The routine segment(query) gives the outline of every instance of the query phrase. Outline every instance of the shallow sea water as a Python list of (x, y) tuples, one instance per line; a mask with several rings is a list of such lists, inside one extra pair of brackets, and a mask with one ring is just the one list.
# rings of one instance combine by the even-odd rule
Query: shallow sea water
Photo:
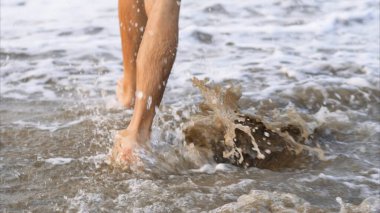
[[(128, 171), (113, 168), (105, 162), (116, 130), (126, 128), (133, 111), (123, 109), (117, 104), (114, 92), (116, 81), (122, 74), (120, 42), (118, 28), (117, 1), (81, 0), (1, 0), (0, 86), (1, 90), (0, 116), (0, 211), (8, 212), (203, 212), (380, 212), (380, 177), (379, 48), (379, 0), (305, 0), (229, 1), (225, 0), (195, 1), (181, 1), (180, 33), (178, 54), (152, 134), (152, 151), (139, 153), (145, 161), (145, 168)], [(240, 105), (244, 112), (263, 115), (271, 110), (293, 108), (298, 112), (313, 117), (314, 136), (325, 152), (327, 160), (309, 163), (297, 169), (287, 168), (275, 171), (254, 168), (244, 169), (224, 164), (216, 164), (184, 146), (182, 127), (196, 112), (198, 103), (202, 100), (200, 92), (191, 85), (192, 76), (209, 79), (224, 86), (241, 84), (243, 93)]]

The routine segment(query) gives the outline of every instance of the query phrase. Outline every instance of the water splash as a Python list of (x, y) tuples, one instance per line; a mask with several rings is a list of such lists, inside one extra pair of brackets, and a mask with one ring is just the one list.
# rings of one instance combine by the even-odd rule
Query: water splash
[(309, 140), (312, 136), (312, 132), (304, 119), (294, 110), (290, 110), (284, 114), (278, 114), (270, 120), (261, 116), (241, 114), (238, 104), (241, 95), (240, 88), (236, 87), (231, 87), (224, 89), (219, 85), (208, 85), (208, 80), (201, 80), (194, 78), (193, 83), (201, 92), (205, 101), (199, 105), (200, 112), (191, 119), (184, 128), (185, 137), (187, 144), (193, 144), (201, 149), (205, 149), (213, 152), (214, 158), (217, 162), (224, 163), (228, 162), (236, 165), (245, 167), (254, 166), (261, 168), (277, 169), (283, 167), (294, 166), (294, 162), (305, 154), (313, 153), (318, 155), (319, 159), (324, 159), (324, 152), (317, 146), (313, 146), (307, 145)]

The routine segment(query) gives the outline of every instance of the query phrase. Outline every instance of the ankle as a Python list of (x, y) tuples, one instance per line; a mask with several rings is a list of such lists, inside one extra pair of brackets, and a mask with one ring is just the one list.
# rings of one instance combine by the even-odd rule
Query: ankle
[(135, 138), (137, 142), (142, 143), (143, 143), (149, 140), (150, 136), (150, 128), (136, 127), (132, 125), (129, 125), (127, 129), (128, 133), (134, 138)]

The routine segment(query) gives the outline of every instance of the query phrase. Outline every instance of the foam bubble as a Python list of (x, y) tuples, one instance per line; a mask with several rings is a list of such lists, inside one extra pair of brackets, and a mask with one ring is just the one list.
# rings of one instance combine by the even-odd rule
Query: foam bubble
[(57, 157), (53, 158), (45, 159), (45, 162), (55, 165), (62, 165), (71, 163), (74, 159), (72, 158)]

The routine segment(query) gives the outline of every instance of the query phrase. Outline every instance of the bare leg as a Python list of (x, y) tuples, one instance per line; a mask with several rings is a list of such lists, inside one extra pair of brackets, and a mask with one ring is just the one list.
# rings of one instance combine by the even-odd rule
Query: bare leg
[(138, 132), (142, 135), (148, 136), (150, 131), (155, 112), (155, 107), (159, 106), (164, 92), (165, 86), (175, 59), (178, 37), (178, 27), (179, 7), (176, 0), (163, 0), (157, 1), (152, 0), (146, 1), (146, 5), (148, 17), (148, 21), (138, 55), (137, 62), (137, 75), (136, 104), (134, 108), (134, 113), (130, 124), (127, 130)]
[(139, 47), (142, 39), (143, 33), (145, 29), (147, 18), (144, 5), (144, 0), (119, 0), (119, 14), (120, 30), (122, 46), (123, 58), (123, 63), (124, 73), (122, 79), (118, 80), (116, 92), (119, 102), (124, 106), (129, 108), (133, 106), (133, 101), (135, 93), (136, 83), (136, 61)]
[(134, 159), (131, 155), (131, 150), (139, 143), (143, 143), (149, 140), (152, 122), (155, 115), (155, 107), (159, 106), (164, 92), (165, 86), (173, 65), (175, 59), (178, 40), (178, 29), (179, 5), (176, 0), (145, 0), (145, 6), (148, 17), (148, 20), (141, 44), (138, 52), (136, 64), (137, 69), (136, 100), (134, 108), (134, 113), (131, 122), (126, 130), (120, 131), (113, 150), (113, 157), (118, 161), (130, 161)]

